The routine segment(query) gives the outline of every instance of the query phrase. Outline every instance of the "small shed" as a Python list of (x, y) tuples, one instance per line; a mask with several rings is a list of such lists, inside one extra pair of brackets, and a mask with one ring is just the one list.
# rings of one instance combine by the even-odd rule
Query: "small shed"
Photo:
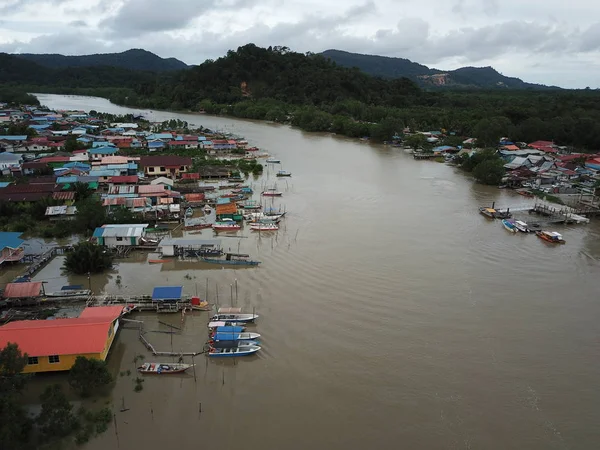
[(7, 284), (3, 294), (4, 299), (30, 299), (39, 297), (43, 291), (42, 282), (25, 282), (23, 283), (11, 283)]
[(97, 239), (98, 243), (107, 247), (112, 248), (119, 246), (136, 246), (141, 245), (140, 239), (145, 235), (145, 231), (149, 224), (112, 224), (97, 228), (96, 228), (92, 236)]
[(163, 256), (175, 256), (182, 253), (186, 250), (202, 252), (208, 252), (210, 249), (215, 251), (221, 248), (221, 239), (206, 239), (184, 238), (164, 238), (159, 244), (159, 248)]
[(152, 297), (152, 301), (177, 301), (182, 300), (183, 286), (158, 286), (153, 289)]

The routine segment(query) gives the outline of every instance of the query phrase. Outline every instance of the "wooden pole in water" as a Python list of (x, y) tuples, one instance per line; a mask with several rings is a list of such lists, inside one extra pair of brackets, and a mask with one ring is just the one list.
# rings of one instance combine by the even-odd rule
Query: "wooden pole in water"
[(205, 301), (208, 302), (208, 286), (209, 280), (207, 277), (206, 282), (206, 288), (205, 297)]
[(237, 306), (238, 296), (238, 283), (236, 278), (235, 280), (235, 286), (236, 300), (236, 304)]
[(233, 304), (233, 284), (230, 284), (230, 303)]
[(120, 448), (120, 444), (119, 440), (118, 429), (117, 425), (116, 414), (113, 413), (113, 421), (115, 429), (115, 434), (117, 442), (117, 448)]
[(217, 311), (218, 313), (219, 297), (218, 284), (216, 284), (216, 299)]
[(192, 361), (193, 367), (194, 379), (195, 383), (197, 381), (196, 378), (195, 362), (194, 361), (195, 355), (192, 355)]

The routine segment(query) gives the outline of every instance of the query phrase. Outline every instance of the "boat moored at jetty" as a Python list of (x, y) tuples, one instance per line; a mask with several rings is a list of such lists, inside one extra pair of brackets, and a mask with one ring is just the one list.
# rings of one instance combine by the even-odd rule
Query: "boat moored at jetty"
[(211, 339), (214, 341), (228, 341), (249, 340), (253, 341), (254, 340), (258, 340), (261, 336), (259, 333), (249, 332), (234, 333), (224, 332), (211, 333)]
[(260, 345), (259, 341), (247, 340), (240, 340), (234, 341), (230, 340), (216, 341), (212, 339), (208, 341), (208, 345), (212, 348), (222, 349), (227, 348), (245, 348), (252, 347)]
[(269, 164), (279, 164), (282, 162), (278, 159), (273, 157), (267, 158), (265, 162)]
[(281, 197), (283, 194), (284, 193), (275, 189), (267, 189), (261, 193), (262, 196), (277, 197)]
[(210, 321), (207, 326), (210, 329), (216, 329), (219, 327), (229, 327), (234, 326), (242, 329), (245, 327), (240, 327), (238, 322), (226, 321)]
[(248, 356), (257, 352), (262, 348), (259, 346), (247, 346), (249, 347), (235, 348), (225, 348), (221, 349), (211, 348), (207, 355), (210, 357), (233, 357)]
[(292, 175), (292, 173), (284, 170), (281, 170), (276, 173), (277, 178), (278, 177), (291, 177)]
[(514, 226), (516, 227), (518, 231), (522, 232), (527, 233), (531, 231), (527, 223), (523, 221), (517, 220), (514, 221)]
[(556, 244), (562, 244), (566, 243), (561, 234), (557, 232), (551, 231), (546, 231), (542, 230), (544, 231), (537, 231), (536, 234), (538, 237), (548, 242)]
[(219, 321), (240, 322), (252, 322), (259, 317), (257, 314), (216, 314), (215, 316), (211, 317), (211, 321)]
[(518, 230), (513, 220), (509, 219), (503, 219), (502, 222), (502, 224), (506, 230), (512, 233), (516, 233), (519, 231)]
[(212, 228), (216, 231), (237, 231), (241, 229), (241, 225), (230, 219), (231, 220), (224, 220), (219, 222), (215, 222), (212, 226)]
[(494, 208), (486, 207), (479, 207), (479, 212), (489, 218), (495, 218), (496, 211)]
[(148, 362), (137, 368), (139, 372), (145, 374), (153, 374), (162, 375), (171, 374), (182, 373), (193, 366), (193, 364), (173, 363), (166, 363)]
[(279, 228), (277, 224), (273, 222), (259, 222), (257, 223), (251, 223), (250, 227), (252, 231), (263, 231), (261, 232), (270, 231), (277, 231)]
[(202, 257), (201, 261), (212, 264), (231, 265), (242, 265), (255, 266), (260, 264), (260, 261), (256, 261), (248, 259), (250, 255), (244, 254), (239, 254), (227, 253), (224, 259), (218, 258), (210, 258)]
[(239, 325), (235, 325), (237, 326), (218, 326), (212, 329), (214, 330), (209, 332), (210, 333), (240, 333), (244, 332), (245, 328), (246, 327)]

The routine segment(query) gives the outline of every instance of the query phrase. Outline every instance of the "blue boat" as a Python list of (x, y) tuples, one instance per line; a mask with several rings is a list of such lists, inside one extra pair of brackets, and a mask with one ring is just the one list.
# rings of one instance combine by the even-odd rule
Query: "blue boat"
[(210, 357), (233, 357), (248, 356), (257, 352), (262, 348), (259, 346), (244, 346), (246, 347), (226, 348), (211, 348), (207, 354)]
[(260, 338), (260, 334), (251, 332), (243, 332), (239, 333), (231, 332), (218, 332), (213, 335), (211, 339), (215, 341), (227, 341), (248, 340), (253, 341)]
[(210, 347), (218, 349), (233, 348), (246, 348), (251, 347), (258, 346), (261, 344), (257, 341), (247, 341), (243, 340), (235, 341), (217, 341), (211, 340), (208, 342)]
[(503, 225), (506, 230), (513, 233), (517, 233), (518, 229), (512, 219), (503, 219), (502, 222)]
[(229, 265), (246, 265), (255, 266), (261, 263), (259, 261), (249, 260), (249, 255), (228, 253), (225, 255), (225, 259), (209, 258), (202, 257), (201, 261), (208, 263), (214, 264)]
[(245, 327), (241, 326), (222, 326), (215, 328), (215, 334), (222, 333), (241, 333), (244, 331)]

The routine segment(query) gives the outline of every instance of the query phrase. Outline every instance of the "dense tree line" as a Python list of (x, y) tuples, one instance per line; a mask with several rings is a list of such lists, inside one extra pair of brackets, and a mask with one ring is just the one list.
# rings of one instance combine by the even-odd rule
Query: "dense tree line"
[[(437, 92), (425, 91), (406, 78), (387, 80), (367, 75), (357, 69), (339, 67), (320, 55), (295, 53), (284, 47), (262, 48), (249, 44), (218, 59), (184, 71), (156, 74), (104, 67), (78, 68), (51, 71), (24, 60), (0, 71), (0, 81), (30, 85), (29, 92), (39, 91), (103, 96), (118, 104), (156, 109), (187, 110), (290, 123), (309, 131), (330, 131), (350, 136), (368, 136), (376, 140), (387, 140), (407, 126), (414, 130), (451, 130), (460, 136), (477, 137), (483, 144), (492, 145), (505, 136), (517, 141), (552, 140), (559, 144), (573, 146), (586, 152), (600, 149), (600, 92), (592, 90), (464, 90)], [(19, 77), (21, 63), (32, 64), (39, 69)], [(6, 58), (11, 56), (0, 54), (0, 67)]]

